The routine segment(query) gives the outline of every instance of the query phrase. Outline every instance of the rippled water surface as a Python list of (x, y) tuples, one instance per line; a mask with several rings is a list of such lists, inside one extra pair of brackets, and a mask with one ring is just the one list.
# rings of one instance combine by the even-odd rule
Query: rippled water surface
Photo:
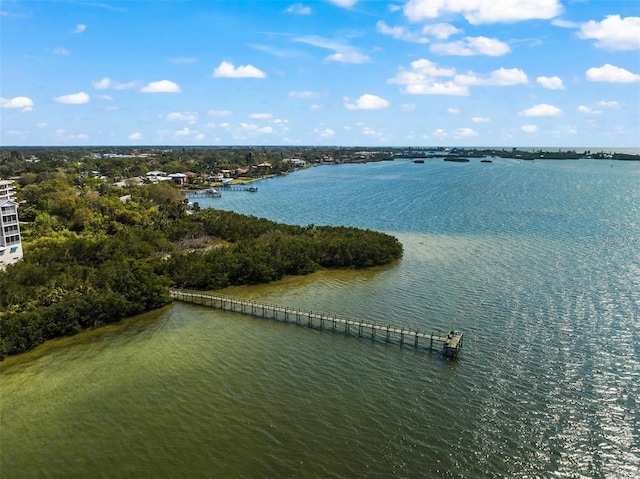
[(292, 223), (341, 224), (387, 231), (402, 240), (406, 256), (397, 264), (375, 270), (324, 272), (262, 286), (229, 288), (225, 294), (418, 328), (465, 331), (465, 350), (457, 361), (444, 360), (438, 355), (179, 303), (114, 325), (48, 343), (33, 352), (6, 360), (1, 366), (0, 477), (266, 477), (325, 478), (508, 477), (637, 478), (640, 474), (640, 164), (628, 162), (495, 160), (487, 165), (473, 159), (462, 165), (434, 160), (418, 165), (406, 160), (358, 165), (322, 166), (258, 183), (259, 193), (233, 192), (199, 203)]

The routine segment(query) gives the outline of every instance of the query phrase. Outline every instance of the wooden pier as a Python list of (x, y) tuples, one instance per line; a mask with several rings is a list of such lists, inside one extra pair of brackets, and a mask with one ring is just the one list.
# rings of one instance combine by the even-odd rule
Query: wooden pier
[(170, 293), (174, 300), (192, 303), (225, 311), (238, 313), (326, 331), (336, 332), (351, 336), (362, 337), (415, 349), (441, 350), (443, 355), (448, 358), (456, 358), (463, 347), (463, 333), (452, 331), (445, 333), (435, 333), (421, 332), (416, 329), (407, 328), (318, 312), (304, 310), (254, 301), (243, 300), (222, 295), (218, 295), (182, 290), (171, 290)]
[(190, 190), (185, 192), (186, 197), (190, 200), (196, 200), (200, 198), (221, 198), (222, 196), (221, 191), (238, 191), (257, 192), (258, 190), (257, 186), (235, 185), (223, 185), (218, 187), (219, 189), (212, 188), (208, 188), (203, 190)]
[(198, 190), (191, 190), (185, 192), (186, 197), (190, 200), (201, 198), (221, 198), (222, 196), (220, 192), (216, 190), (211, 188), (212, 189)]
[(258, 188), (255, 186), (232, 185), (223, 185), (219, 187), (223, 191), (240, 191), (257, 192)]

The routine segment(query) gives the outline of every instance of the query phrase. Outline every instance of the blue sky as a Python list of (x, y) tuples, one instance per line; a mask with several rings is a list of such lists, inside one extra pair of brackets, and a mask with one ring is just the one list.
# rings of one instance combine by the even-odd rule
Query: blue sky
[(388, 1), (342, 0), (312, 1), (102, 1), (21, 1), (3, 0), (0, 4), (0, 104), (2, 145), (219, 145), (466, 146), (601, 146), (640, 147), (640, 2), (600, 0), (410, 0)]

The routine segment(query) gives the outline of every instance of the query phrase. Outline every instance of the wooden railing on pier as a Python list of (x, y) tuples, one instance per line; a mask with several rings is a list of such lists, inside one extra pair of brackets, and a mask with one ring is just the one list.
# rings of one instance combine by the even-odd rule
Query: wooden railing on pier
[(435, 333), (421, 332), (416, 329), (407, 328), (318, 312), (308, 311), (260, 302), (238, 299), (233, 297), (182, 290), (171, 290), (170, 293), (174, 300), (197, 304), (225, 311), (239, 313), (256, 317), (264, 318), (326, 331), (338, 332), (348, 335), (368, 338), (415, 349), (441, 349), (444, 356), (453, 358), (457, 356), (463, 347), (463, 334), (452, 330), (447, 333)]
[(185, 192), (185, 194), (189, 200), (196, 200), (200, 198), (221, 198), (222, 196), (221, 191), (240, 191), (257, 192), (258, 190), (257, 186), (235, 185), (224, 185), (217, 187), (218, 189), (213, 188), (209, 188), (202, 190), (189, 190)]
[(240, 191), (257, 192), (258, 190), (259, 189), (255, 186), (232, 185), (231, 185), (223, 185), (218, 188), (223, 191)]

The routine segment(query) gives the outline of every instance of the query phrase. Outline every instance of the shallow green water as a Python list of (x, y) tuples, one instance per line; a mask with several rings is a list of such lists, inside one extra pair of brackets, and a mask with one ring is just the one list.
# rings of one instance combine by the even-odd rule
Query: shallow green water
[(409, 477), (638, 477), (640, 473), (640, 252), (640, 165), (631, 163), (495, 161), (489, 165), (472, 161), (468, 164), (391, 162), (314, 168), (259, 184), (259, 193), (228, 193), (210, 204), (288, 222), (355, 225), (392, 232), (402, 240), (406, 256), (397, 264), (375, 270), (326, 272), (255, 287), (230, 288), (225, 294), (401, 325), (465, 331), (465, 349), (459, 361), (446, 361), (437, 355), (178, 303), (114, 325), (50, 343), (1, 364), (0, 477), (46, 477)]

